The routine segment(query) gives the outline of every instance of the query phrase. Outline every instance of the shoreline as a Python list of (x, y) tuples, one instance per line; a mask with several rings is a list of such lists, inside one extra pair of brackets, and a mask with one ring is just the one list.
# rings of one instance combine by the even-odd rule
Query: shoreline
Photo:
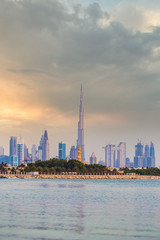
[(15, 178), (24, 179), (160, 179), (160, 176), (141, 175), (53, 175), (45, 174), (33, 175), (13, 174), (0, 174), (0, 178), (3, 179), (17, 179)]

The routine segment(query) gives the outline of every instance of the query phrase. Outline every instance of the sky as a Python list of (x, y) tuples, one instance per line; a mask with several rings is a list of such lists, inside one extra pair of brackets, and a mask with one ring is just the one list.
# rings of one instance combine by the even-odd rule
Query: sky
[(50, 144), (50, 157), (58, 156), (58, 143), (63, 140), (67, 145), (67, 155), (71, 146), (76, 144), (78, 123), (78, 116), (80, 96), (80, 86), (83, 84), (85, 117), (85, 141), (86, 161), (94, 151), (98, 159), (104, 160), (104, 151), (102, 147), (111, 143), (117, 145), (121, 142), (127, 142), (127, 155), (133, 160), (136, 142), (140, 140), (145, 144), (152, 140), (155, 145), (157, 166), (160, 165), (160, 62), (160, 0), (138, 0), (134, 1), (112, 0), (104, 0), (98, 1), (84, 0), (0, 0), (0, 84), (1, 88), (0, 101), (0, 145), (5, 146), (5, 153), (8, 154), (10, 135), (23, 136), (25, 142), (30, 149), (33, 143), (38, 146), (42, 134), (47, 128)]

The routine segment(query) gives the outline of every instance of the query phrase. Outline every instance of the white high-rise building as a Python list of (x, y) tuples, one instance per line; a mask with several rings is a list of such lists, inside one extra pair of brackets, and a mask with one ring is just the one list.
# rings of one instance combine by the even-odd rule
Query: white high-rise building
[(107, 167), (120, 168), (125, 167), (126, 151), (126, 143), (122, 142), (117, 146), (112, 144), (106, 145), (106, 147), (104, 147), (105, 151), (105, 164)]
[(11, 136), (10, 139), (10, 143), (9, 156), (16, 155), (17, 157), (17, 137), (15, 136)]
[(112, 144), (108, 144), (110, 145), (106, 145), (106, 147), (104, 147), (105, 151), (105, 166), (110, 167), (116, 167), (116, 146)]
[(124, 142), (120, 142), (120, 143), (117, 148), (117, 162), (116, 167), (121, 168), (125, 167), (126, 165), (126, 143)]
[(21, 165), (19, 164), (24, 163), (24, 139), (22, 137), (18, 137), (17, 152), (18, 150), (18, 165)]
[(33, 143), (31, 152), (32, 154), (32, 162), (33, 164), (36, 160), (36, 156), (37, 152), (36, 149), (36, 145), (34, 144)]

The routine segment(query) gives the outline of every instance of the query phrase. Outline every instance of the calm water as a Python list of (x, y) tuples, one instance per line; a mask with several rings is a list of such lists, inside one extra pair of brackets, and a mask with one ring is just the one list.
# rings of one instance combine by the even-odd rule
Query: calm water
[(17, 240), (28, 239), (52, 239), (59, 240), (63, 239), (72, 240), (102, 240), (134, 240), (139, 239), (141, 240), (160, 239), (160, 180), (38, 180), (0, 179), (0, 239), (4, 240), (7, 239)]

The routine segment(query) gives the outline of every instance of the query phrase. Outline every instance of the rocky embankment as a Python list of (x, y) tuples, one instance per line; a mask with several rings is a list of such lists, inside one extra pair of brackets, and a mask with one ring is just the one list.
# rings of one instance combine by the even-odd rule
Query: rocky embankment
[(35, 176), (33, 175), (15, 174), (2, 174), (1, 173), (0, 178), (12, 178), (29, 179), (160, 179), (160, 176), (156, 176), (140, 175), (58, 175), (40, 174)]

